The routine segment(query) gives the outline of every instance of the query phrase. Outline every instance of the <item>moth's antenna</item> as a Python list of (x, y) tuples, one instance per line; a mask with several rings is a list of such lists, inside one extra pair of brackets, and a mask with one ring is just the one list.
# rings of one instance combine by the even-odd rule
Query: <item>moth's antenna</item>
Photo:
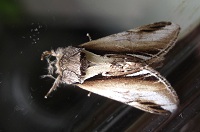
[(44, 60), (45, 57), (48, 56), (52, 55), (52, 52), (50, 51), (44, 51), (42, 55), (41, 56), (41, 60)]

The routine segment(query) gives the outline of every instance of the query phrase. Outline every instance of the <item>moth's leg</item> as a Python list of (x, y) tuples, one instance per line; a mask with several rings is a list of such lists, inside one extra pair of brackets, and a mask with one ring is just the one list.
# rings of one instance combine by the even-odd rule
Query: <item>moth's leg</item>
[(48, 74), (53, 75), (54, 67), (54, 66), (56, 62), (56, 60), (52, 61), (49, 60), (49, 58), (46, 59), (48, 63)]
[(45, 96), (46, 99), (52, 91), (55, 91), (57, 87), (58, 87), (60, 82), (61, 76), (59, 75), (54, 82), (52, 87), (51, 88)]
[(91, 96), (91, 92), (89, 92), (87, 96), (90, 97)]
[(56, 80), (56, 78), (51, 75), (47, 74), (49, 75), (42, 75), (41, 78), (46, 78), (46, 77)]
[(91, 37), (88, 32), (86, 35), (89, 39), (89, 41), (92, 41)]

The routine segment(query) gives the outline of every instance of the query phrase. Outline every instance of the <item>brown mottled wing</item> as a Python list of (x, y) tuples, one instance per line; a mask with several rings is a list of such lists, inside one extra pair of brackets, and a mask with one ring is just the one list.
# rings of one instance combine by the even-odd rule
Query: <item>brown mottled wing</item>
[(144, 69), (138, 72), (121, 77), (109, 77), (97, 79), (92, 78), (92, 79), (87, 80), (82, 84), (78, 84), (76, 85), (84, 89), (92, 92), (112, 99), (129, 105), (148, 112), (160, 114), (168, 112), (173, 112), (177, 109), (179, 102), (178, 98), (175, 91), (173, 90), (171, 86), (158, 72), (154, 70), (149, 67), (145, 67)]
[(102, 52), (100, 51), (113, 52), (118, 54), (121, 53), (128, 53), (132, 54), (137, 57), (148, 62), (149, 60), (149, 63), (158, 62), (162, 60), (163, 59), (157, 59), (157, 57), (162, 58), (168, 51), (168, 50), (172, 48), (177, 38), (180, 28), (178, 25), (170, 22), (159, 22), (155, 23), (143, 26), (123, 32), (115, 34), (95, 40), (90, 41), (86, 43), (79, 45), (87, 50), (92, 50)]

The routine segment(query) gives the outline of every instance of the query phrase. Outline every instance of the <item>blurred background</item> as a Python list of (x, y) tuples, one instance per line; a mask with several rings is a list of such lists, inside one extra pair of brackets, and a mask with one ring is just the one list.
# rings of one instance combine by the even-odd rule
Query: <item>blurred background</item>
[[(111, 0), (101, 1), (87, 0), (83, 1), (79, 0), (12, 0), (1, 0), (0, 3), (0, 100), (0, 132), (11, 132), (15, 131), (26, 132), (38, 132), (42, 131), (55, 132), (87, 132), (94, 131), (98, 132), (125, 131), (129, 132), (136, 131), (200, 131), (200, 127), (198, 124), (200, 120), (200, 53), (200, 4), (199, 0), (132, 0)], [(181, 25), (181, 32), (176, 45), (166, 57), (163, 68), (159, 69), (162, 75), (167, 78), (177, 92), (180, 100), (180, 106), (175, 114), (162, 116), (151, 114), (101, 96), (94, 94), (88, 97), (88, 92), (74, 86), (62, 85), (48, 99), (44, 99), (44, 96), (52, 85), (53, 80), (49, 79), (41, 79), (40, 76), (47, 73), (47, 63), (39, 60), (43, 51), (58, 48), (56, 47), (76, 46), (89, 40), (86, 34), (89, 33), (93, 40), (95, 39), (143, 25), (160, 21), (170, 21)]]

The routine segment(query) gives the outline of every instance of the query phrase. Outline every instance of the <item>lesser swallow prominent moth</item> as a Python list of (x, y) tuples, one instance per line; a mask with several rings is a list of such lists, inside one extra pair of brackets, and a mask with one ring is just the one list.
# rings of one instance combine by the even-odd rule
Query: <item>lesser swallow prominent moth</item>
[[(165, 54), (173, 47), (177, 39), (180, 29), (179, 25), (169, 22), (159, 22), (143, 26), (123, 32), (87, 42), (76, 47), (69, 46), (64, 48), (59, 48), (55, 50), (47, 51), (43, 52), (41, 59), (47, 58), (48, 64), (48, 74), (42, 77), (50, 77), (56, 80), (54, 84), (45, 97), (46, 97), (62, 83), (69, 84), (73, 84), (79, 86), (79, 87), (89, 91), (129, 105), (148, 112), (160, 114), (170, 112), (174, 112), (177, 108), (179, 101), (176, 93), (168, 81), (155, 70), (154, 69), (159, 66), (163, 59)], [(49, 61), (51, 56), (55, 57), (55, 61)]]

